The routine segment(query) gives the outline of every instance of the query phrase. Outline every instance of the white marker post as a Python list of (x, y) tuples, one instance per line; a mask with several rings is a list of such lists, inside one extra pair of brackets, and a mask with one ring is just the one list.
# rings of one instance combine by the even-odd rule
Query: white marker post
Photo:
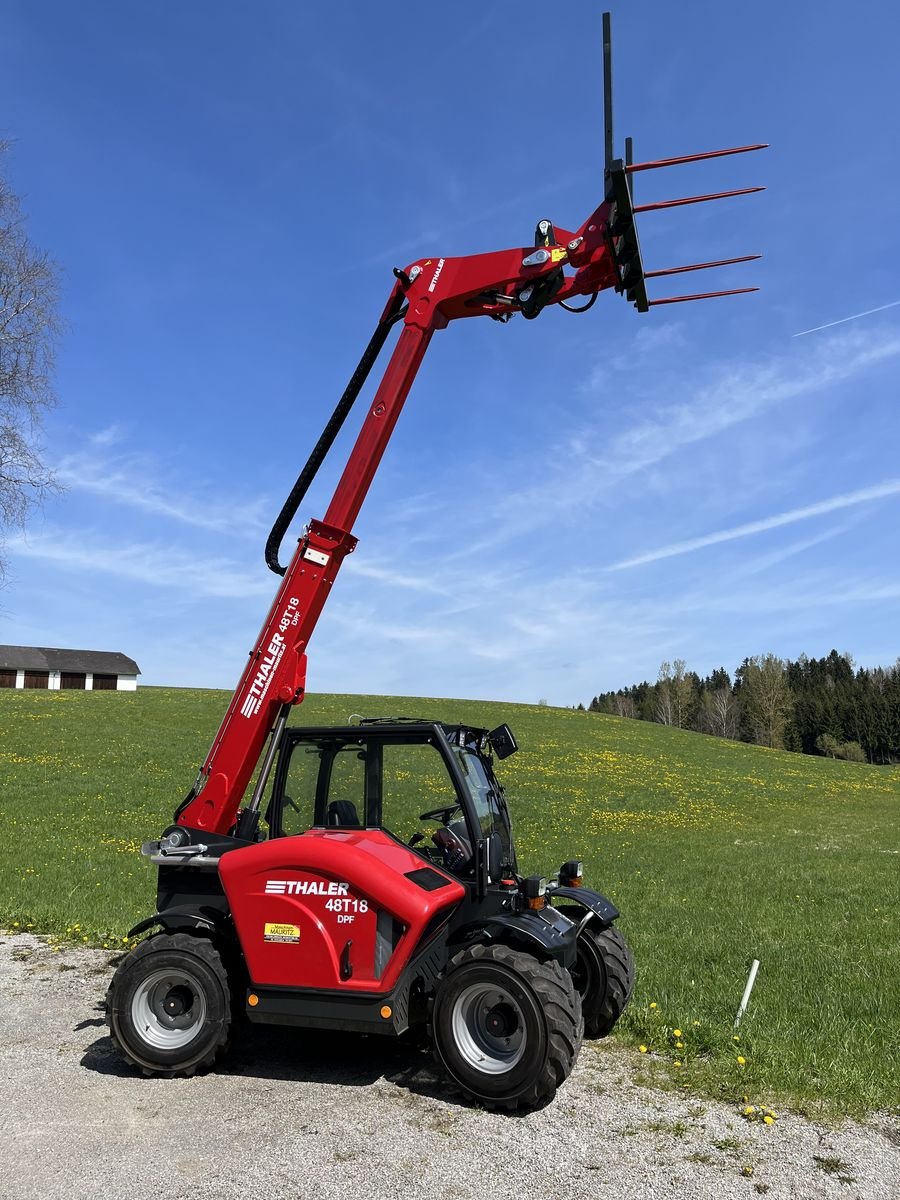
[(734, 1023), (734, 1028), (738, 1027), (747, 1007), (757, 974), (760, 963), (754, 958), (750, 971), (747, 982)]

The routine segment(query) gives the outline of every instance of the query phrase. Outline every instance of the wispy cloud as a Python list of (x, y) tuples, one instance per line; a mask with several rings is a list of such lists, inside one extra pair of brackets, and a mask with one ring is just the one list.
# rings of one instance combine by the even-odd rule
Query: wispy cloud
[[(494, 525), (508, 534), (575, 512), (580, 513), (615, 490), (624, 481), (684, 451), (723, 434), (792, 401), (817, 394), (858, 377), (870, 368), (900, 355), (900, 331), (875, 330), (865, 334), (854, 332), (829, 337), (803, 353), (793, 351), (776, 355), (763, 362), (720, 363), (707, 373), (706, 382), (687, 398), (658, 407), (617, 434), (608, 435), (604, 422), (571, 431), (549, 456), (549, 465), (541, 468), (546, 481), (500, 499)], [(685, 387), (681, 380), (663, 378), (655, 387), (658, 392)], [(642, 385), (638, 380), (636, 402), (640, 405)]]
[(90, 445), (100, 448), (107, 447), (118, 443), (124, 440), (124, 432), (120, 426), (116, 424), (112, 424), (89, 436), (88, 440)]
[(890, 497), (900, 494), (900, 479), (895, 479), (853, 492), (844, 493), (810, 505), (800, 507), (751, 522), (691, 539), (669, 544), (620, 561), (610, 565), (609, 570), (621, 570), (692, 552), (710, 546), (746, 537), (857, 505)]
[(242, 599), (272, 594), (273, 586), (268, 572), (247, 570), (232, 560), (221, 557), (202, 557), (153, 542), (122, 544), (87, 531), (50, 531), (42, 533), (18, 536), (7, 541), (6, 548), (11, 559), (20, 556), (52, 563), (64, 569), (93, 575), (100, 572), (155, 588), (174, 589), (195, 596)]
[(735, 575), (744, 577), (761, 574), (780, 564), (805, 553), (805, 552), (837, 537), (844, 533), (855, 524), (855, 519), (851, 518), (843, 521), (810, 537), (802, 538), (758, 555), (732, 568)]
[(433, 578), (422, 575), (414, 575), (406, 574), (378, 564), (352, 557), (347, 559), (344, 568), (345, 573), (406, 590), (444, 596), (451, 595), (450, 591), (436, 582)]
[(827, 329), (893, 308), (900, 305), (900, 299), (895, 301), (867, 310), (809, 329), (793, 334), (792, 337), (800, 337)]
[(690, 401), (665, 407), (652, 417), (637, 423), (612, 440), (609, 451), (592, 459), (592, 464), (617, 476), (629, 475), (661, 461), (679, 450), (713, 437), (778, 405), (848, 380), (870, 366), (900, 354), (900, 336), (899, 332), (881, 339), (835, 338), (807, 361), (797, 361), (793, 356), (782, 355), (764, 364), (742, 364), (725, 368)]
[(160, 480), (157, 466), (147, 455), (127, 454), (114, 455), (98, 453), (122, 441), (120, 431), (114, 425), (89, 438), (91, 449), (67, 455), (60, 460), (56, 468), (57, 477), (67, 488), (97, 495), (114, 504), (136, 509), (196, 528), (242, 536), (258, 536), (265, 526), (262, 510), (266, 502), (262, 496), (250, 502), (233, 498), (221, 501), (188, 493), (182, 485)]

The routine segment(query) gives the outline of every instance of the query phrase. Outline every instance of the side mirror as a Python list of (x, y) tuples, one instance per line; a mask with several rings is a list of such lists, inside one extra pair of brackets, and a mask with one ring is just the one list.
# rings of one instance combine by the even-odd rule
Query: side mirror
[(509, 725), (503, 724), (491, 731), (488, 736), (491, 747), (498, 759), (502, 760), (510, 756), (518, 750), (518, 745)]

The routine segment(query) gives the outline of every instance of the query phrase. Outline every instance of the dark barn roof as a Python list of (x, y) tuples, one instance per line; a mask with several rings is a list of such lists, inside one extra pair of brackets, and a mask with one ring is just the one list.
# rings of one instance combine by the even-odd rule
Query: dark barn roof
[(53, 671), (118, 675), (140, 675), (138, 666), (134, 660), (119, 652), (0, 645), (0, 670)]

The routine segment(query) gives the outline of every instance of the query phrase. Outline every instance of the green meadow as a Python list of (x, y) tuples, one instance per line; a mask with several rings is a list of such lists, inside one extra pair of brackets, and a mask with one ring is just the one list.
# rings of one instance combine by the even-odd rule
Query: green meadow
[[(419, 716), (491, 726), (508, 719), (520, 742), (521, 752), (498, 766), (510, 801), (521, 865), (526, 872), (553, 873), (566, 858), (583, 858), (587, 882), (613, 898), (639, 967), (635, 996), (614, 1037), (638, 1049), (636, 1060), (648, 1081), (705, 1095), (832, 1115), (897, 1108), (900, 1095), (900, 771), (777, 752), (640, 722), (568, 710), (467, 701), (311, 695), (293, 717), (294, 723), (344, 723), (350, 714)], [(0, 691), (0, 926), (117, 948), (132, 924), (155, 909), (154, 869), (139, 853), (141, 840), (156, 837), (193, 781), (229, 697), (223, 692), (150, 688), (134, 694)], [(736, 1036), (732, 1026), (752, 959), (762, 963), (750, 1007)]]

